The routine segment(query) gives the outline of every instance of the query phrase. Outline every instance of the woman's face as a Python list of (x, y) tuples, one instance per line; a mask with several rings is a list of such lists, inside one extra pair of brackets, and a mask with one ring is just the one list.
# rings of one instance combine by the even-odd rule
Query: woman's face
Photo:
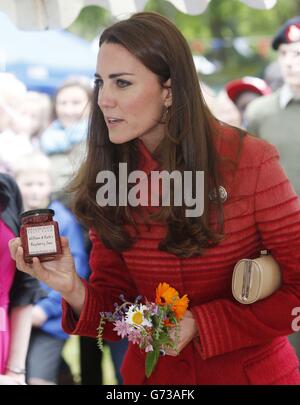
[(88, 104), (89, 102), (87, 93), (79, 86), (71, 86), (63, 89), (57, 94), (55, 106), (57, 117), (63, 127), (67, 128), (74, 125), (87, 116), (88, 110)]
[[(140, 138), (150, 150), (155, 148), (159, 143), (163, 136), (164, 131), (163, 124), (159, 123), (166, 108), (171, 105), (170, 88), (166, 88), (162, 87), (157, 76), (144, 66), (140, 61), (121, 45), (104, 43), (99, 49), (97, 65), (96, 81), (99, 85), (98, 104), (104, 116), (108, 129), (110, 141), (116, 144), (121, 144), (127, 142), (136, 138)], [(165, 83), (170, 87), (170, 79)]]

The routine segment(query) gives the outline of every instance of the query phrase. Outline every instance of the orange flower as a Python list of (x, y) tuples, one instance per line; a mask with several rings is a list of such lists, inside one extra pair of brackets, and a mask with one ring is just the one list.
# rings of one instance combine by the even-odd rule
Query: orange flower
[(189, 300), (187, 296), (188, 295), (185, 295), (179, 299), (175, 301), (175, 303), (172, 308), (175, 313), (177, 320), (178, 320), (182, 319), (188, 307)]
[(178, 298), (178, 292), (168, 284), (164, 282), (165, 283), (159, 283), (159, 284), (156, 290), (156, 304), (161, 305), (170, 304), (174, 304), (174, 303)]

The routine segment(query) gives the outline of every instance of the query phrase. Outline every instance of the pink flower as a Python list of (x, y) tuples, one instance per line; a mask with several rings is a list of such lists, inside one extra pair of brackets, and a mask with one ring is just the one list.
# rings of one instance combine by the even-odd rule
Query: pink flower
[(130, 331), (130, 329), (128, 325), (125, 321), (123, 317), (122, 320), (118, 320), (114, 322), (115, 328), (112, 330), (116, 331), (118, 336), (122, 336), (120, 337), (123, 338), (127, 336)]
[(139, 330), (132, 328), (131, 328), (128, 334), (128, 341), (134, 343), (132, 344), (140, 343), (141, 338), (141, 334)]
[(149, 303), (148, 306), (149, 311), (151, 314), (152, 315), (157, 315), (159, 311), (159, 308), (157, 304), (153, 303)]
[(153, 346), (150, 344), (148, 344), (145, 349), (145, 352), (149, 352), (153, 351)]

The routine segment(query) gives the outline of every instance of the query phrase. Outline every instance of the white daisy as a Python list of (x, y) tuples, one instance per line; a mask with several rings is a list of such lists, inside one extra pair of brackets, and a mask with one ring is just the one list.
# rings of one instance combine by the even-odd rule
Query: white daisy
[(125, 321), (130, 325), (137, 327), (143, 326), (144, 327), (152, 327), (152, 322), (146, 319), (144, 315), (144, 313), (148, 308), (144, 305), (140, 304), (138, 305), (134, 305), (130, 306), (126, 315)]

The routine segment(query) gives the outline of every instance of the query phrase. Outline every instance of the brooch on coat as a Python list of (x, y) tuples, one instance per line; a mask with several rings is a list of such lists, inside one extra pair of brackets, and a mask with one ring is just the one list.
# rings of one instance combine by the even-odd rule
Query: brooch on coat
[(213, 202), (217, 200), (219, 194), (220, 201), (224, 204), (228, 197), (228, 194), (226, 190), (223, 186), (218, 186), (218, 192), (216, 188), (215, 188), (209, 192), (209, 200)]

